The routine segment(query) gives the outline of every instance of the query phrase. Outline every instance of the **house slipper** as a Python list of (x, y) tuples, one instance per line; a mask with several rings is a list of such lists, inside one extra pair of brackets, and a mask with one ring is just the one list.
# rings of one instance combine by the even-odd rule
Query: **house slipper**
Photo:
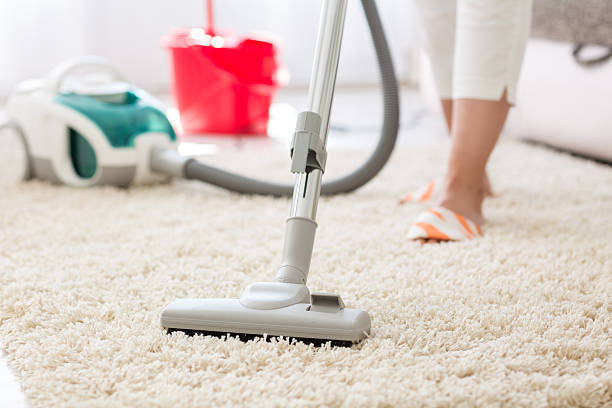
[(420, 214), (410, 228), (408, 234), (408, 238), (412, 240), (427, 240), (429, 239), (443, 241), (458, 241), (475, 238), (482, 235), (482, 231), (478, 225), (472, 221), (461, 215), (443, 207), (438, 206)]
[(405, 204), (409, 202), (418, 203), (424, 203), (436, 199), (440, 193), (441, 179), (435, 179), (423, 186), (418, 189), (413, 193), (409, 193), (400, 200), (399, 204)]

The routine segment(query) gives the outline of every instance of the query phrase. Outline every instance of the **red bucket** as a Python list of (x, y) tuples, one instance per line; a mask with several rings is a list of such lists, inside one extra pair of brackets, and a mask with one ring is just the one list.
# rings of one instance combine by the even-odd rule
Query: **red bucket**
[(172, 70), (172, 88), (179, 111), (183, 134), (202, 133), (254, 135), (266, 135), (271, 100), (279, 87), (278, 77), (280, 66), (277, 56), (278, 48), (273, 42), (252, 37), (242, 38), (207, 32), (203, 28), (175, 29), (161, 43), (170, 51)]

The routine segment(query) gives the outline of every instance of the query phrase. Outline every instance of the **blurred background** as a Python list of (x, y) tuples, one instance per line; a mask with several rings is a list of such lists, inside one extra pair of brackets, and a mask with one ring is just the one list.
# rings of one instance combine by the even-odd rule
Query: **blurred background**
[[(64, 60), (78, 55), (98, 55), (106, 58), (118, 67), (131, 82), (160, 98), (170, 106), (170, 118), (178, 122), (178, 113), (171, 92), (172, 72), (168, 51), (161, 46), (161, 40), (175, 27), (202, 27), (206, 20), (206, 6), (203, 0), (183, 0), (176, 2), (165, 0), (53, 0), (2, 0), (0, 8), (0, 106), (5, 102), (16, 83), (26, 79), (40, 77)], [(520, 84), (517, 108), (512, 110), (504, 135), (534, 141), (604, 161), (612, 161), (612, 116), (607, 113), (612, 97), (612, 63), (609, 57), (612, 44), (612, 3), (606, 0), (534, 0), (533, 38), (528, 46)], [(223, 31), (238, 35), (263, 32), (280, 46), (279, 58), (289, 76), (274, 98), (268, 130), (270, 136), (290, 139), (296, 112), (304, 110), (318, 23), (321, 0), (224, 0), (214, 3), (215, 25)], [(414, 3), (410, 0), (381, 0), (377, 2), (394, 58), (397, 75), (402, 87), (401, 143), (437, 143), (447, 138), (423, 46), (423, 37)], [(363, 13), (357, 0), (350, 0), (348, 8), (330, 137), (331, 149), (336, 142), (343, 146), (368, 147), (376, 141), (381, 111), (376, 60)], [(222, 146), (229, 138), (205, 133), (197, 140)], [(578, 57), (596, 62), (584, 64), (575, 54), (577, 44), (585, 44)], [(242, 139), (238, 133), (232, 140)]]
[[(0, 4), (0, 59), (2, 63), (0, 82), (0, 94), (5, 97), (16, 82), (43, 74), (65, 59), (78, 55), (100, 55), (112, 61), (138, 85), (152, 92), (167, 92), (170, 78), (169, 61), (166, 51), (160, 46), (160, 39), (168, 33), (172, 27), (201, 27), (207, 19), (203, 0), (182, 0), (178, 2), (165, 0), (109, 0), (105, 1), (87, 0), (3, 0)], [(290, 87), (307, 87), (314, 49), (321, 0), (283, 0), (224, 0), (215, 2), (215, 24), (219, 27), (240, 35), (264, 30), (272, 34), (282, 46), (281, 58), (290, 73)], [(342, 52), (342, 65), (351, 69), (341, 69), (338, 80), (340, 85), (354, 85), (375, 84), (378, 79), (373, 51), (366, 23), (358, 2), (352, 0), (348, 8)], [(408, 80), (413, 73), (414, 53), (422, 42), (413, 3), (405, 0), (378, 1), (379, 11), (392, 44), (397, 70), (403, 80)]]

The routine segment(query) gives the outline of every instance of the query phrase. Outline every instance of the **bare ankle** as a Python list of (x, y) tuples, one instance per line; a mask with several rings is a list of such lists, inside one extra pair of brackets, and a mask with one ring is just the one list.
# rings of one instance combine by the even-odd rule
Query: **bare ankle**
[(486, 187), (482, 179), (478, 177), (470, 177), (452, 176), (453, 175), (445, 177), (443, 189), (444, 195), (466, 197), (481, 200), (486, 196)]
[(474, 222), (480, 225), (484, 224), (484, 219), (482, 215), (482, 204), (486, 195), (484, 186), (481, 181), (467, 180), (460, 178), (448, 178), (445, 182), (441, 197), (438, 205), (456, 212), (470, 219)]

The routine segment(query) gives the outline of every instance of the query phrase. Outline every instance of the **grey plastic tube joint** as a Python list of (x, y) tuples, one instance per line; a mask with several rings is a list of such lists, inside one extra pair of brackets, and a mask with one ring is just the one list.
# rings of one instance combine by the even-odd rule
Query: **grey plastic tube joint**
[(278, 272), (275, 281), (288, 283), (305, 284), (309, 271), (312, 254), (317, 223), (311, 219), (299, 217), (291, 217), (286, 220), (285, 238), (283, 252), (283, 258)]

